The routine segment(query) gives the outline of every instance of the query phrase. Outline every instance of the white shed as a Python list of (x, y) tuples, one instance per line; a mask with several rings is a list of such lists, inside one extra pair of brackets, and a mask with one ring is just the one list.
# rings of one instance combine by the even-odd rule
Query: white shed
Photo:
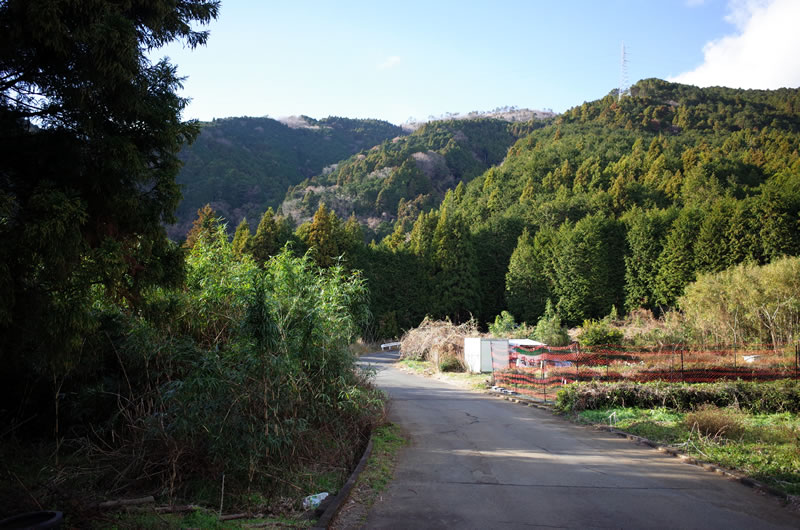
[(464, 339), (464, 355), (468, 370), (473, 373), (488, 372), (493, 372), (493, 358), (492, 353), (494, 350), (494, 366), (499, 367), (508, 367), (508, 349), (509, 341), (506, 339), (471, 337)]

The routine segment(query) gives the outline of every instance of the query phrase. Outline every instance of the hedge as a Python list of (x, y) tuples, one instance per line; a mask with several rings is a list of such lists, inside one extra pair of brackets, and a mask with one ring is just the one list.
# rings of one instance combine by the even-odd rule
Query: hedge
[(601, 409), (613, 407), (636, 407), (645, 408), (664, 407), (680, 411), (688, 411), (708, 403), (721, 407), (734, 406), (755, 413), (800, 412), (800, 381), (786, 379), (770, 382), (730, 381), (691, 384), (685, 383), (652, 382), (648, 383), (624, 382), (601, 383), (597, 382), (575, 383), (563, 387), (557, 394), (556, 409), (565, 412), (576, 412), (589, 409)]

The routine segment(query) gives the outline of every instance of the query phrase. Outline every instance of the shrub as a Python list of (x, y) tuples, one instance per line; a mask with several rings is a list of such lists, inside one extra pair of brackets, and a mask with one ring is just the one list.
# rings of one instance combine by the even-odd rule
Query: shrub
[(488, 323), (489, 334), (494, 337), (501, 338), (533, 338), (535, 335), (535, 329), (524, 323), (517, 324), (513, 316), (509, 312), (504, 310), (500, 314), (496, 316), (494, 323)]
[(784, 343), (793, 341), (800, 321), (800, 257), (783, 257), (765, 265), (744, 263), (717, 273), (700, 274), (695, 282), (688, 285), (678, 303), (699, 339), (713, 343), (760, 342)]
[(663, 407), (683, 411), (693, 410), (704, 404), (713, 404), (719, 407), (733, 406), (756, 413), (789, 412), (800, 412), (800, 381), (789, 379), (769, 382), (726, 381), (712, 383), (700, 383), (696, 384), (660, 382), (645, 383), (625, 382), (604, 383), (594, 382), (569, 384), (558, 391), (556, 406), (561, 411), (577, 411), (621, 406), (646, 408)]
[(623, 340), (623, 332), (616, 328), (612, 327), (606, 319), (598, 320), (591, 319), (583, 321), (582, 331), (578, 339), (582, 346), (618, 344)]
[(509, 312), (504, 310), (500, 314), (496, 316), (494, 323), (488, 323), (489, 333), (495, 337), (507, 337), (512, 336), (519, 327), (514, 318)]
[(440, 358), (438, 367), (440, 372), (461, 372), (465, 371), (465, 366), (458, 357), (451, 355), (445, 355)]
[(734, 408), (720, 408), (712, 404), (703, 404), (696, 411), (688, 412), (684, 418), (684, 425), (691, 431), (696, 431), (705, 436), (713, 438), (719, 438), (738, 439), (744, 434), (745, 430), (742, 412), (738, 409)]
[(535, 328), (534, 335), (537, 340), (551, 346), (564, 346), (570, 343), (570, 339), (566, 327), (562, 326), (561, 319), (555, 311), (550, 300), (548, 299), (546, 306), (544, 315), (538, 321)]

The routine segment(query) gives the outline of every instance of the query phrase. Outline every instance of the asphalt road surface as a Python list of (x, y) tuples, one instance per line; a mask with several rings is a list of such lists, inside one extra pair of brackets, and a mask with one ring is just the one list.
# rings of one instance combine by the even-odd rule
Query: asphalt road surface
[(365, 528), (628, 528), (724, 528), (729, 529), (800, 528), (800, 514), (781, 506), (777, 499), (764, 495), (741, 484), (607, 432), (571, 424), (546, 412), (455, 387), (440, 381), (405, 373), (392, 366), (397, 354), (375, 354), (361, 359), (377, 369), (376, 383), (391, 396), (389, 419), (402, 427), (411, 444), (400, 452), (394, 480), (369, 512)]

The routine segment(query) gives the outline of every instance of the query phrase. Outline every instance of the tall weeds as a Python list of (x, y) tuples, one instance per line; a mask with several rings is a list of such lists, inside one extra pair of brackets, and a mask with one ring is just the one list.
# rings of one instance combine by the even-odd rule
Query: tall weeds
[(223, 474), (228, 496), (255, 489), (266, 496), (289, 488), (295, 494), (308, 494), (295, 476), (300, 470), (313, 481), (314, 473), (345, 471), (366, 439), (370, 425), (382, 410), (382, 397), (356, 369), (355, 358), (348, 347), (368, 316), (365, 283), (358, 273), (346, 273), (340, 266), (320, 270), (308, 256), (297, 257), (286, 249), (259, 268), (247, 257), (235, 256), (223, 228), (198, 240), (187, 259), (187, 283), (183, 289), (151, 291), (139, 313), (126, 312), (111, 304), (96, 306), (104, 313), (103, 338), (96, 347), (104, 349), (105, 365), (82, 387), (65, 392), (65, 415), (71, 416), (72, 433), (71, 446), (88, 459), (93, 488), (108, 492), (147, 491), (171, 498), (219, 498), (218, 483)]

